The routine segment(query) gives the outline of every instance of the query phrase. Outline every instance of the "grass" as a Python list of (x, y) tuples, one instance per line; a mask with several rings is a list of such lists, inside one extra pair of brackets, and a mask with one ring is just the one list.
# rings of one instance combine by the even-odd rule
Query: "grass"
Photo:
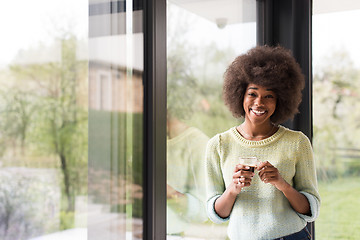
[(351, 178), (345, 178), (333, 180), (332, 182), (319, 182), (319, 189), (321, 197), (321, 206), (319, 218), (315, 222), (316, 239), (323, 240), (342, 239), (340, 240), (353, 239), (360, 239), (360, 177), (353, 177)]

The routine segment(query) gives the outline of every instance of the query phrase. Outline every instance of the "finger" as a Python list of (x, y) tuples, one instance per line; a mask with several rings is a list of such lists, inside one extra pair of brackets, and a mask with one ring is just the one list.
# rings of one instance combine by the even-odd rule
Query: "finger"
[(245, 170), (251, 169), (249, 167), (249, 166), (241, 164), (237, 164), (235, 167), (234, 173), (235, 172), (237, 172), (244, 169)]
[(245, 184), (250, 185), (250, 184), (252, 180), (251, 178), (241, 178), (240, 181), (241, 182)]
[(233, 182), (236, 184), (246, 183), (250, 183), (252, 179), (250, 178), (246, 178), (242, 176), (241, 177), (235, 178), (233, 178)]
[(237, 184), (241, 183), (239, 181), (239, 178), (233, 178), (233, 183), (237, 185)]
[(243, 176), (239, 178), (238, 177), (238, 181), (242, 183), (252, 182), (251, 181), (252, 179), (251, 178), (247, 178)]
[(257, 170), (259, 170), (265, 166), (266, 164), (266, 162), (259, 162), (257, 165)]
[(262, 181), (265, 183), (269, 183), (269, 179), (268, 178), (264, 178)]
[(241, 183), (235, 183), (235, 187), (236, 189), (240, 189), (241, 190), (243, 186), (242, 185)]
[(234, 179), (234, 183), (236, 187), (241, 187), (239, 188), (246, 187), (247, 187), (251, 185), (251, 180), (249, 181), (245, 181), (243, 182), (239, 181), (239, 182)]
[(251, 182), (245, 182), (241, 183), (243, 187), (249, 187), (251, 184)]
[(259, 176), (260, 176), (266, 173), (270, 173), (276, 171), (276, 169), (271, 167), (266, 166), (264, 167), (258, 171)]
[(238, 178), (242, 176), (246, 177), (247, 178), (252, 178), (254, 175), (254, 173), (250, 171), (242, 170), (239, 171), (233, 174), (233, 178)]
[(241, 189), (246, 186), (245, 185), (244, 183), (243, 183), (236, 184), (236, 187)]
[(272, 176), (265, 176), (263, 177), (263, 181), (267, 180), (267, 182), (271, 182), (276, 181), (280, 178), (279, 177), (278, 175), (274, 175)]
[(277, 169), (271, 168), (267, 169), (264, 169), (258, 172), (258, 174), (261, 178), (264, 174), (276, 175), (278, 174), (278, 173)]
[(240, 190), (241, 192), (241, 190), (244, 186), (244, 184), (240, 182), (236, 182), (238, 181), (234, 182), (234, 185), (235, 189), (239, 191)]
[(266, 161), (264, 162), (259, 162), (261, 163), (257, 165), (257, 169), (259, 170), (266, 166), (272, 166), (270, 162)]
[(276, 172), (265, 172), (260, 174), (259, 175), (260, 179), (263, 180), (265, 178), (273, 178), (278, 176), (278, 173)]
[(233, 178), (233, 181), (234, 183), (239, 185), (240, 184), (243, 182), (244, 182), (244, 181), (243, 177), (236, 177), (238, 178)]
[(260, 170), (266, 166), (269, 167), (273, 167), (273, 166), (270, 162), (266, 161), (265, 162), (261, 162), (257, 167), (258, 170)]
[(246, 186), (250, 186), (251, 180), (250, 181), (246, 180), (240, 180), (240, 178), (235, 179), (233, 181), (234, 185), (239, 187), (241, 188)]
[(266, 166), (270, 167), (274, 167), (273, 166), (270, 162), (266, 161)]
[(273, 166), (272, 165), (270, 166), (266, 165), (268, 166), (265, 166), (257, 171), (259, 171), (259, 173), (263, 172), (267, 172), (278, 171), (277, 168), (276, 168)]
[(278, 178), (276, 177), (265, 177), (263, 181), (263, 182), (267, 183), (271, 183), (276, 181)]

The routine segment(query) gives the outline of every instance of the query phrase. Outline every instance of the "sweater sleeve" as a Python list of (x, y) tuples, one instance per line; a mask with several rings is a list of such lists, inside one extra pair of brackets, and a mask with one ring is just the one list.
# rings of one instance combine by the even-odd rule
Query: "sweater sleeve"
[(205, 172), (206, 185), (207, 212), (209, 219), (215, 223), (221, 223), (230, 219), (228, 218), (224, 219), (219, 216), (215, 211), (214, 206), (216, 199), (222, 195), (225, 190), (225, 184), (223, 178), (221, 166), (220, 161), (220, 139), (221, 141), (220, 135), (217, 135), (208, 141), (206, 152), (206, 174)]
[[(186, 208), (178, 201), (167, 200), (168, 207), (174, 210), (181, 218), (187, 222), (198, 223), (203, 222), (207, 220), (207, 216), (205, 204), (205, 163), (204, 159), (205, 151), (209, 138), (203, 133), (197, 129), (191, 128), (191, 133), (182, 137), (182, 145), (179, 146), (180, 150), (177, 155), (171, 155), (179, 158), (179, 161), (186, 161), (188, 164), (184, 175), (181, 175), (182, 178), (186, 178), (186, 183), (182, 189), (175, 189), (184, 194), (183, 200), (186, 201)], [(178, 175), (174, 174), (169, 178), (179, 178), (181, 170)]]
[(311, 144), (308, 138), (303, 134), (301, 134), (297, 155), (296, 169), (296, 173), (294, 177), (294, 188), (304, 195), (308, 199), (310, 206), (311, 212), (310, 216), (297, 213), (303, 219), (308, 222), (312, 222), (318, 217), (320, 208), (320, 196), (318, 192), (317, 180), (316, 175), (316, 169)]
[(191, 153), (189, 157), (190, 162), (188, 171), (189, 173), (188, 184), (188, 205), (187, 216), (193, 221), (202, 222), (207, 220), (205, 202), (205, 178), (204, 174), (205, 164), (204, 158), (206, 146), (209, 138), (202, 133), (198, 133), (197, 136), (188, 144), (192, 144), (187, 148), (191, 149)]

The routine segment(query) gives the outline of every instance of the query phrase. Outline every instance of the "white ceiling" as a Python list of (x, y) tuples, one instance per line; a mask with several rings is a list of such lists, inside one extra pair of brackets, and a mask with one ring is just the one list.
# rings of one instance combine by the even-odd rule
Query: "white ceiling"
[(319, 14), (324, 13), (337, 12), (353, 10), (360, 9), (360, 1), (358, 0), (313, 0), (313, 14)]
[(256, 0), (168, 0), (171, 2), (193, 13), (211, 21), (216, 23), (220, 28), (224, 25), (245, 22), (256, 22)]
[[(224, 24), (229, 24), (245, 22), (252, 22), (256, 21), (256, 0), (168, 0), (171, 2), (197, 15), (216, 23), (220, 28)], [(360, 0), (313, 0), (313, 14), (319, 14), (324, 13), (346, 11), (360, 9)]]

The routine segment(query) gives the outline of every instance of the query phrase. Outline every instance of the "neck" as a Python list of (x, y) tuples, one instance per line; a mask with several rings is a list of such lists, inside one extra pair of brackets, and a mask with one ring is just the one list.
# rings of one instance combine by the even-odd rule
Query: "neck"
[(179, 135), (187, 129), (188, 127), (186, 124), (175, 118), (168, 118), (167, 123), (167, 134), (169, 139), (173, 138)]
[(272, 135), (276, 129), (275, 125), (273, 123), (269, 122), (260, 125), (256, 125), (249, 123), (246, 120), (243, 124), (239, 125), (238, 129), (241, 135), (245, 138), (249, 140), (261, 140), (266, 138)]

